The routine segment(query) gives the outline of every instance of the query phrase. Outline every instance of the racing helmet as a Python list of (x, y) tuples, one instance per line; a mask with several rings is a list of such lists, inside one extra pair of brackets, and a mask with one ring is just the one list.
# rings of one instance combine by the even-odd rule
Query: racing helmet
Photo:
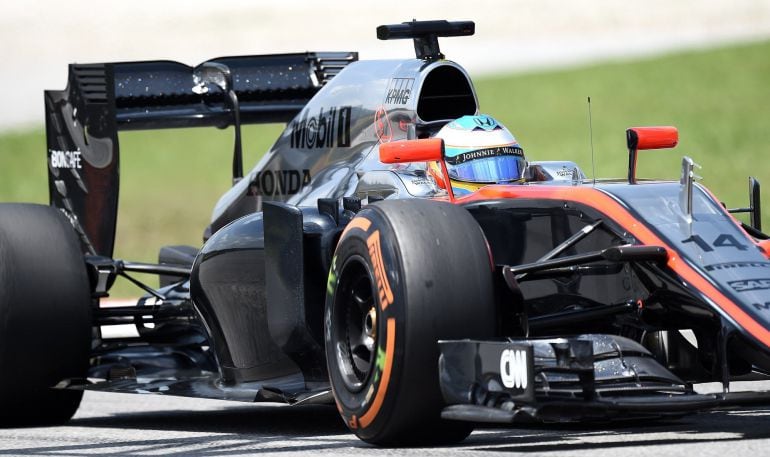
[[(527, 163), (523, 150), (509, 130), (491, 116), (481, 114), (463, 116), (445, 125), (435, 136), (444, 140), (445, 148), (445, 160), (453, 192), (457, 195), (470, 193), (487, 184), (522, 182)], [(444, 182), (439, 164), (431, 161), (428, 166), (430, 172), (440, 185)]]

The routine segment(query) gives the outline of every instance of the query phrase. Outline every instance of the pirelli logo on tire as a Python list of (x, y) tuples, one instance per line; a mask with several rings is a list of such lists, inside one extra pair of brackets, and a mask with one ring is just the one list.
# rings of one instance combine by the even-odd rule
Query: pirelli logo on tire
[(379, 300), (383, 312), (392, 303), (394, 299), (382, 258), (380, 238), (380, 230), (375, 230), (367, 239), (367, 244), (371, 260), (373, 265), (375, 278), (377, 285)]

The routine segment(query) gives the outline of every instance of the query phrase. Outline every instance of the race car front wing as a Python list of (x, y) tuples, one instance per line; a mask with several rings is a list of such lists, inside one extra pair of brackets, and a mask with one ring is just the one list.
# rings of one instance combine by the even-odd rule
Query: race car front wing
[(770, 404), (770, 392), (750, 392), (701, 394), (657, 362), (649, 351), (634, 341), (616, 335), (587, 334), (564, 338), (509, 339), (496, 341), (457, 340), (440, 342), (439, 374), (442, 393), (447, 404), (441, 413), (444, 419), (488, 423), (597, 421), (659, 416), (678, 416), (711, 408), (749, 404)]

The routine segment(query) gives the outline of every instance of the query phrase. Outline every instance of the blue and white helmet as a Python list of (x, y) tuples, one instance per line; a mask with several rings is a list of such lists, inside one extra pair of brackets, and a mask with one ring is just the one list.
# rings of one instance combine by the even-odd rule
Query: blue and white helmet
[(451, 180), (474, 183), (508, 183), (522, 180), (527, 163), (523, 150), (509, 130), (491, 116), (482, 114), (478, 115), (466, 115), (447, 124), (435, 136), (444, 140), (447, 171)]

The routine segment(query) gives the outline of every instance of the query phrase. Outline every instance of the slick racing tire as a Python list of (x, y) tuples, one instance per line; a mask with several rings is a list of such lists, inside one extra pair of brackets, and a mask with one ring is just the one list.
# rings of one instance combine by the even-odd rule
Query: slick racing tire
[(25, 204), (0, 204), (0, 426), (27, 426), (60, 424), (70, 419), (80, 404), (82, 391), (50, 389), (65, 378), (86, 378), (91, 340), (91, 319), (89, 282), (78, 240), (70, 223), (60, 211), (48, 206)]
[(448, 203), (423, 200), (395, 200), (378, 202), (363, 209), (346, 227), (336, 249), (329, 275), (325, 313), (325, 346), (329, 375), (338, 409), (349, 428), (361, 439), (372, 444), (391, 446), (447, 444), (461, 441), (471, 433), (472, 426), (466, 423), (442, 420), (440, 414), (444, 405), (439, 384), (438, 368), (439, 352), (437, 341), (441, 339), (489, 338), (494, 336), (496, 323), (491, 259), (481, 228), (466, 210)]

